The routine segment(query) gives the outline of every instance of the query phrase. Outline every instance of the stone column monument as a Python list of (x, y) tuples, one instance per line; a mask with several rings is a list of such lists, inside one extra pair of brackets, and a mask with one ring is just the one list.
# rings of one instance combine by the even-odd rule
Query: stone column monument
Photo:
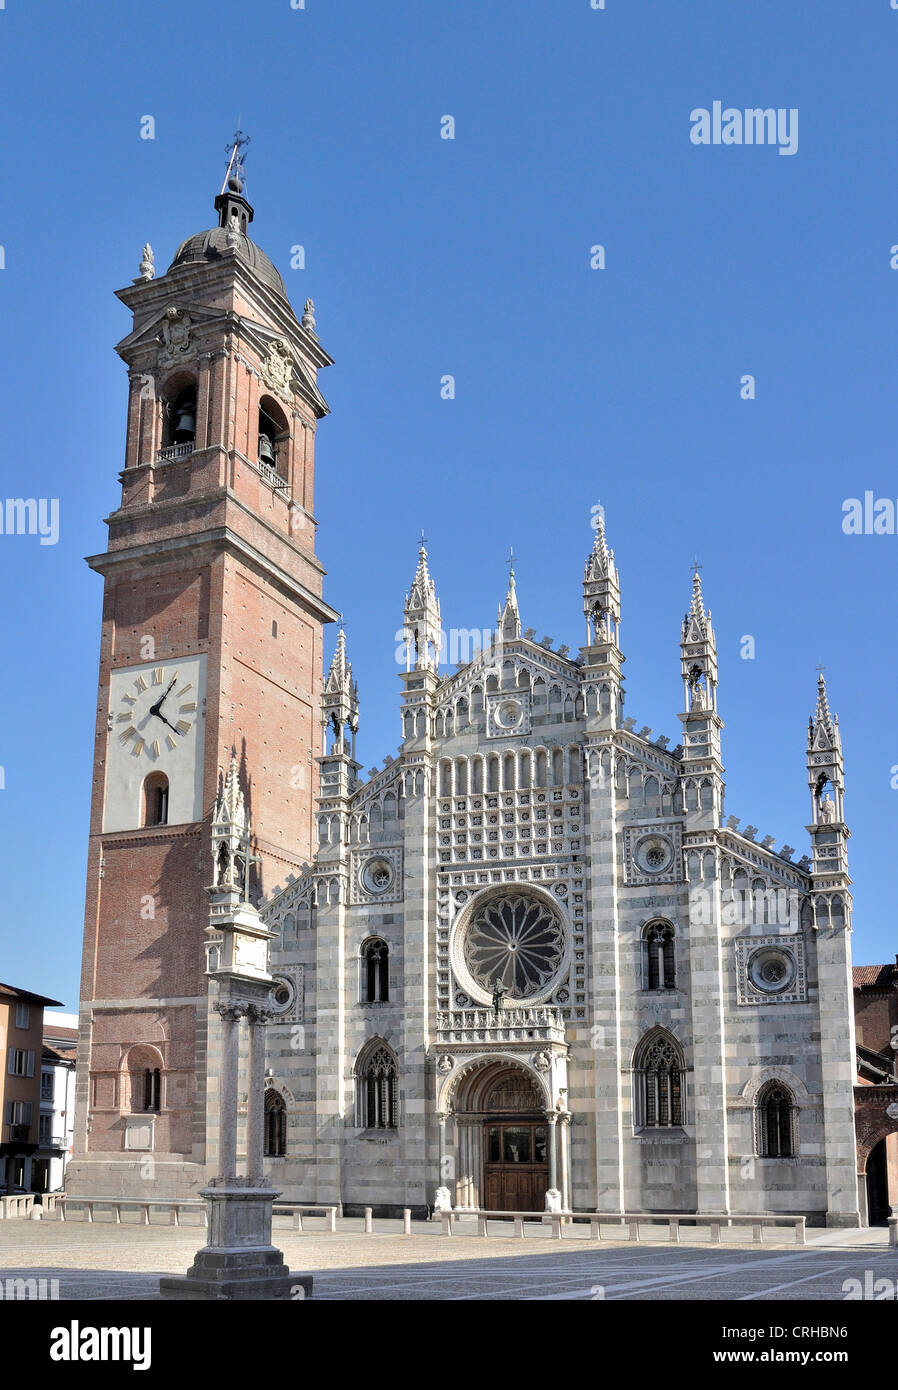
[[(217, 996), (213, 1009), (221, 1018), (221, 1055), (218, 1076), (218, 1173), (201, 1192), (208, 1205), (208, 1239), (185, 1277), (165, 1277), (160, 1280), (160, 1298), (186, 1300), (289, 1300), (311, 1296), (311, 1275), (291, 1275), (279, 1250), (271, 1244), (272, 1208), (278, 1194), (264, 1175), (264, 1100), (265, 1026), (270, 1016), (267, 1007), (272, 980), (268, 970), (268, 945), (271, 935), (249, 900), (250, 830), (238, 776), (236, 758), (232, 758), (213, 821), (214, 881), (210, 891), (210, 973)], [(246, 1021), (249, 1033), (246, 1132), (246, 1172), (238, 1175), (238, 1071), (241, 1021)]]

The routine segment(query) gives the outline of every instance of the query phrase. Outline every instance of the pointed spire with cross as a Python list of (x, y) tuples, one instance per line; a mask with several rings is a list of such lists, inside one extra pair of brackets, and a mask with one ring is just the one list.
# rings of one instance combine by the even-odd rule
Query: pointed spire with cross
[(513, 640), (519, 638), (522, 631), (517, 599), (514, 566), (515, 558), (513, 548), (510, 548), (508, 557), (506, 562), (509, 568), (509, 579), (504, 608), (499, 609), (497, 623), (500, 640)]
[(594, 544), (585, 565), (583, 584), (583, 610), (586, 621), (586, 647), (611, 640), (616, 646), (619, 639), (620, 605), (619, 578), (614, 558), (614, 552), (607, 544), (605, 525), (605, 508), (598, 502), (591, 508), (591, 523), (594, 529)]
[(406, 594), (404, 610), (404, 640), (406, 659), (406, 670), (418, 669), (437, 670), (442, 648), (442, 635), (440, 605), (436, 595), (434, 582), (429, 572), (425, 533), (422, 528), (418, 551), (418, 563), (410, 590)]

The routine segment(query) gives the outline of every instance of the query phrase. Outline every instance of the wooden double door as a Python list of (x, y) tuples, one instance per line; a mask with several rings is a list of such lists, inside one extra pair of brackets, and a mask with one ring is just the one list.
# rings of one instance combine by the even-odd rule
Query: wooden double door
[(545, 1204), (545, 1195), (549, 1184), (548, 1127), (544, 1119), (490, 1119), (485, 1122), (483, 1138), (484, 1170), (484, 1194), (483, 1207), (489, 1210), (516, 1211), (543, 1211)]

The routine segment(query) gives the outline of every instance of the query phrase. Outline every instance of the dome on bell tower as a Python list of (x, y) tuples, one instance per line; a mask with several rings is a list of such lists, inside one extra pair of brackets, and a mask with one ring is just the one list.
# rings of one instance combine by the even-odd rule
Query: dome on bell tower
[(235, 250), (238, 258), (251, 268), (260, 279), (286, 301), (287, 293), (282, 277), (267, 254), (241, 231), (236, 234), (236, 241), (233, 245), (229, 237), (234, 237), (225, 226), (220, 226), (196, 233), (184, 241), (179, 247), (169, 269), (188, 263), (218, 260)]

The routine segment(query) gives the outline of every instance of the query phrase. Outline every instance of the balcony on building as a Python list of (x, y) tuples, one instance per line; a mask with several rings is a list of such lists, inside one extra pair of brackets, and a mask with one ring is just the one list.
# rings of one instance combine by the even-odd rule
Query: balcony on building
[(456, 1010), (438, 1013), (437, 1022), (437, 1041), (439, 1045), (496, 1045), (514, 1042), (564, 1044), (564, 1025), (558, 1010), (551, 1006), (522, 1006), (502, 1007), (498, 1014), (492, 1009)]

